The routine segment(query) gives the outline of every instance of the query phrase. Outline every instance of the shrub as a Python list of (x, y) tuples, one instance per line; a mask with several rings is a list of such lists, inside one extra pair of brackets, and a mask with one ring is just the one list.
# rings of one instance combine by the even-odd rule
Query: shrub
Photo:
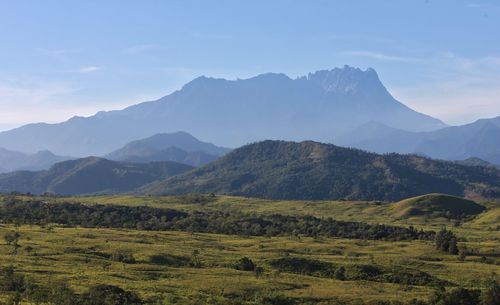
[(246, 257), (242, 257), (235, 265), (235, 269), (242, 271), (254, 271), (256, 267), (256, 266), (252, 260)]
[(185, 257), (171, 255), (169, 254), (157, 254), (149, 257), (149, 264), (162, 265), (176, 267), (180, 267), (189, 265), (190, 259)]
[(122, 288), (110, 285), (98, 285), (92, 287), (86, 292), (81, 296), (81, 305), (142, 305), (143, 302), (135, 293), (123, 290)]
[(448, 292), (444, 291), (437, 291), (431, 303), (431, 304), (442, 305), (478, 305), (479, 301), (480, 291), (478, 290), (471, 290), (463, 288), (455, 288)]

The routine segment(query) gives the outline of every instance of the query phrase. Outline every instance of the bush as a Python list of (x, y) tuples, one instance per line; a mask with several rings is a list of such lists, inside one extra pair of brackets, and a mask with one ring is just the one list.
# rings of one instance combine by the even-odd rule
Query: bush
[(122, 288), (110, 285), (98, 285), (91, 288), (81, 296), (81, 305), (142, 305), (143, 302), (135, 293), (123, 290)]
[(471, 290), (463, 288), (456, 288), (447, 292), (442, 290), (437, 292), (430, 304), (441, 305), (478, 305), (479, 301), (480, 291), (478, 290)]
[(235, 265), (235, 269), (242, 271), (254, 271), (256, 267), (256, 266), (252, 260), (246, 257), (242, 257)]
[(185, 257), (177, 256), (166, 254), (157, 254), (149, 257), (149, 264), (162, 265), (176, 267), (180, 267), (189, 265), (190, 259)]

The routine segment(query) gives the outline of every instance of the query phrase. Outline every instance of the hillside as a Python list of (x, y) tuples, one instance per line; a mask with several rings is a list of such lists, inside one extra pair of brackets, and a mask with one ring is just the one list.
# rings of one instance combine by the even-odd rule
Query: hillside
[(407, 218), (416, 216), (439, 217), (443, 217), (453, 219), (463, 218), (476, 215), (486, 210), (485, 207), (473, 201), (454, 196), (443, 194), (428, 194), (421, 196), (415, 197), (403, 200), (394, 205), (393, 210), (394, 215), (401, 218)]
[(216, 146), (210, 143), (200, 141), (191, 135), (185, 132), (170, 133), (158, 134), (148, 138), (134, 141), (115, 151), (105, 156), (105, 158), (110, 160), (143, 163), (158, 161), (173, 161), (186, 164), (193, 166), (197, 166), (204, 165), (215, 160), (219, 157), (230, 151), (230, 149)]
[(183, 130), (210, 142), (230, 147), (237, 147), (248, 143), (267, 139), (308, 140), (331, 142), (335, 137), (369, 121), (378, 121), (394, 128), (416, 131), (427, 131), (445, 127), (443, 122), (413, 110), (393, 98), (384, 86), (373, 69), (363, 70), (346, 66), (345, 67), (319, 71), (294, 79), (283, 74), (269, 73), (246, 79), (231, 80), (199, 77), (185, 85), (179, 90), (158, 100), (135, 105), (119, 111), (101, 112), (88, 118), (76, 117), (60, 124), (32, 124), (0, 133), (0, 146), (27, 152), (49, 149), (55, 153), (74, 156), (104, 155), (125, 145), (131, 141), (160, 133)]
[(86, 158), (58, 163), (53, 166), (48, 170), (35, 172), (25, 171), (19, 171), (6, 174), (0, 174), (0, 192), (10, 192), (14, 191), (18, 192), (39, 194), (47, 192), (64, 195), (68, 194), (77, 195), (103, 193), (111, 193), (126, 192), (156, 180), (172, 176), (193, 169), (190, 166), (173, 162), (157, 162), (145, 164), (140, 164), (110, 161), (105, 159), (93, 157)]
[(20, 170), (32, 170), (34, 171), (47, 169), (54, 164), (60, 162), (72, 159), (69, 157), (57, 156), (50, 152), (46, 150), (42, 151), (32, 154), (28, 154), (20, 152), (8, 150), (0, 147), (0, 173), (13, 171)]
[(500, 171), (493, 168), (471, 167), (444, 161), (439, 161), (412, 155), (379, 155), (358, 150), (339, 147), (310, 141), (306, 142), (264, 141), (239, 148), (214, 162), (190, 172), (146, 186), (140, 191), (150, 194), (176, 194), (196, 192), (206, 192), (278, 199), (336, 199), (377, 200), (397, 200), (429, 193), (445, 193), (458, 196), (500, 197)]
[(474, 157), (495, 164), (500, 164), (500, 121), (500, 117), (489, 119), (483, 119), (467, 125), (448, 127), (434, 131), (424, 132), (413, 132), (396, 129), (377, 122), (370, 122), (337, 139), (336, 144), (358, 148), (379, 153), (397, 152), (400, 153), (421, 153), (433, 158), (449, 160), (462, 160)]

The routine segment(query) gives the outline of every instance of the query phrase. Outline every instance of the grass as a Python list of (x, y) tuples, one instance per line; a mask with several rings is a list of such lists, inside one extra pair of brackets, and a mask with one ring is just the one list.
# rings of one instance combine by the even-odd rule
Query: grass
[[(265, 237), (254, 237), (208, 234), (193, 234), (185, 232), (162, 232), (115, 229), (100, 229), (27, 226), (16, 227), (10, 224), (0, 225), (0, 236), (14, 229), (21, 233), (20, 248), (17, 254), (13, 254), (13, 248), (0, 240), (0, 266), (12, 265), (27, 277), (39, 283), (66, 282), (80, 293), (93, 284), (104, 283), (114, 285), (137, 292), (146, 300), (163, 300), (159, 304), (206, 304), (211, 300), (229, 298), (233, 295), (255, 295), (275, 292), (298, 299), (331, 300), (396, 300), (427, 299), (435, 290), (430, 286), (415, 286), (365, 281), (346, 281), (288, 273), (279, 273), (268, 264), (271, 260), (289, 255), (344, 265), (361, 264), (374, 264), (390, 268), (410, 268), (426, 272), (443, 280), (468, 287), (481, 287), (485, 278), (493, 273), (500, 274), (500, 234), (499, 229), (500, 207), (495, 203), (487, 203), (488, 210), (456, 227), (449, 219), (417, 217), (403, 219), (393, 216), (394, 203), (330, 201), (277, 201), (221, 196), (212, 202), (197, 204), (186, 202), (178, 197), (100, 196), (96, 197), (45, 198), (46, 201), (69, 201), (94, 204), (144, 205), (179, 209), (187, 211), (202, 210), (235, 210), (260, 214), (276, 213), (298, 215), (305, 214), (338, 219), (404, 225), (413, 225), (427, 229), (435, 229), (445, 225), (454, 230), (464, 245), (477, 251), (463, 262), (455, 256), (438, 252), (431, 241), (406, 241), (398, 242), (319, 238)], [(196, 259), (201, 260), (201, 269), (186, 265), (174, 267), (149, 263), (149, 256), (164, 254), (192, 260), (194, 250), (200, 252)], [(254, 273), (234, 270), (233, 264), (246, 255), (265, 270), (259, 278)], [(109, 258), (117, 251), (131, 252), (136, 260), (136, 264), (125, 264)]]

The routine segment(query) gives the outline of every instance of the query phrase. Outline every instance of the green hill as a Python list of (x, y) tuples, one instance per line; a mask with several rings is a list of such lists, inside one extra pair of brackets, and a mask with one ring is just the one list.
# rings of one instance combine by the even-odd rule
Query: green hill
[(36, 172), (21, 171), (0, 175), (0, 192), (18, 192), (39, 194), (47, 192), (64, 195), (76, 195), (106, 193), (118, 193), (130, 191), (141, 186), (163, 178), (169, 177), (193, 169), (190, 166), (174, 162), (156, 162), (145, 164), (140, 164), (121, 162), (117, 162), (95, 157), (89, 157), (81, 159), (57, 163), (48, 170)]
[(407, 218), (415, 216), (427, 216), (442, 217), (456, 219), (476, 215), (486, 210), (485, 207), (471, 200), (444, 194), (428, 194), (403, 200), (397, 203), (393, 207), (393, 215), (399, 218)]
[(484, 197), (500, 197), (500, 171), (490, 168), (465, 166), (451, 162), (432, 160), (421, 156), (392, 154), (382, 155), (309, 141), (300, 143), (280, 141), (264, 141), (241, 147), (212, 163), (187, 173), (157, 182), (142, 188), (142, 192), (150, 194), (177, 194), (197, 192), (204, 192), (276, 199), (333, 199), (372, 200), (396, 200), (431, 193), (446, 193), (458, 196), (473, 195)]

